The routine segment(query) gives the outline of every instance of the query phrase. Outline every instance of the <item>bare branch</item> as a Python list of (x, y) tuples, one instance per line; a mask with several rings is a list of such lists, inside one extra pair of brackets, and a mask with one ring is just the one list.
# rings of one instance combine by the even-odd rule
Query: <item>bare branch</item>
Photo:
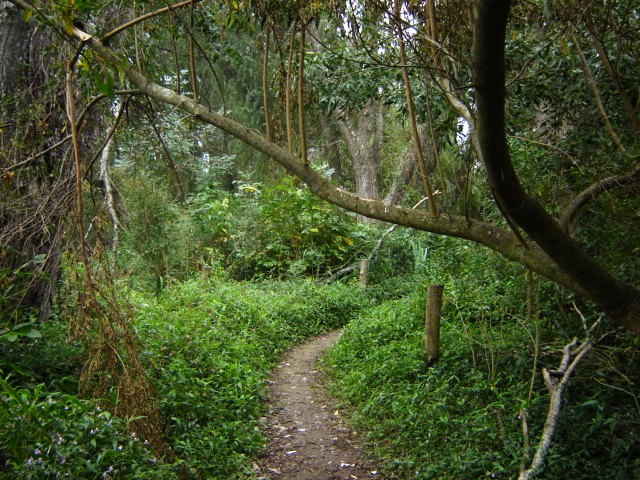
[(627, 173), (608, 177), (600, 181), (593, 184), (576, 196), (568, 207), (564, 211), (558, 223), (564, 231), (568, 232), (570, 225), (583, 206), (590, 201), (596, 198), (601, 194), (605, 192), (632, 184), (640, 180), (640, 162), (637, 162)]
[[(162, 8), (153, 12), (150, 12), (134, 19), (124, 24), (109, 32), (102, 37), (101, 41), (105, 42), (112, 37), (133, 26), (144, 21), (154, 17), (168, 12), (177, 9), (197, 3), (204, 0), (188, 0)], [(23, 0), (19, 0), (21, 4)]]
[[(529, 467), (521, 470), (518, 480), (528, 480), (532, 478), (543, 468), (546, 456), (550, 447), (560, 414), (562, 398), (563, 393), (573, 373), (580, 362), (593, 347), (597, 343), (614, 332), (608, 332), (596, 340), (592, 339), (591, 335), (602, 322), (603, 317), (599, 317), (586, 331), (585, 338), (581, 341), (575, 338), (563, 348), (563, 355), (559, 367), (555, 370), (542, 369), (545, 384), (550, 393), (550, 399), (548, 412), (539, 444)], [(526, 413), (520, 417), (523, 423), (523, 441), (526, 446), (529, 441)]]

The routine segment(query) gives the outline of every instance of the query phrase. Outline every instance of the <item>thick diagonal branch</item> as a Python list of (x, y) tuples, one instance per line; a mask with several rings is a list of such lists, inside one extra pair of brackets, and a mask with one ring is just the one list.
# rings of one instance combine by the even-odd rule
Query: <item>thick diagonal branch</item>
[[(308, 165), (303, 165), (295, 155), (251, 129), (188, 98), (158, 84), (130, 66), (127, 61), (94, 37), (76, 28), (72, 32), (73, 37), (84, 41), (108, 64), (122, 72), (141, 92), (157, 100), (174, 106), (242, 141), (280, 164), (291, 174), (302, 180), (315, 195), (335, 205), (372, 218), (438, 234), (467, 239), (486, 246), (508, 258), (589, 298), (631, 330), (640, 334), (640, 293), (611, 275), (583, 251), (560, 227), (547, 212), (524, 192), (511, 162), (505, 134), (504, 100), (505, 94), (504, 39), (510, 2), (502, 0), (477, 0), (478, 12), (474, 33), (474, 63), (479, 144), (488, 174), (488, 181), (503, 208), (534, 242), (525, 250), (514, 242), (513, 236), (502, 228), (479, 221), (457, 216), (443, 215), (437, 218), (405, 207), (385, 205), (382, 201), (366, 199), (337, 187)], [(10, 0), (21, 8), (30, 9), (31, 5), (24, 0)]]
[(476, 89), (477, 119), (476, 125), (479, 143), (490, 186), (500, 206), (556, 264), (574, 280), (600, 308), (617, 318), (632, 331), (640, 334), (640, 294), (613, 276), (584, 251), (537, 202), (524, 191), (512, 163), (506, 137), (505, 116), (505, 35), (511, 2), (502, 0), (478, 0), (476, 22), (474, 29), (473, 56), (474, 81)]
[(640, 162), (638, 162), (625, 174), (611, 176), (604, 179), (591, 185), (575, 197), (571, 203), (564, 211), (559, 221), (561, 228), (567, 232), (571, 223), (582, 207), (588, 202), (596, 198), (601, 194), (607, 191), (629, 185), (640, 180)]

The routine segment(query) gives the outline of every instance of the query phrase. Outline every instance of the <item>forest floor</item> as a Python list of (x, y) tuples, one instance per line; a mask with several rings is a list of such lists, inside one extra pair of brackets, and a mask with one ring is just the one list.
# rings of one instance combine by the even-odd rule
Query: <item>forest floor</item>
[(317, 366), (323, 352), (339, 339), (340, 331), (335, 331), (315, 338), (291, 350), (283, 357), (270, 382), (270, 412), (268, 422), (269, 442), (266, 453), (256, 468), (258, 479), (316, 480), (361, 479), (384, 478), (363, 452), (362, 445), (347, 425), (336, 406), (336, 402), (324, 391), (322, 374)]

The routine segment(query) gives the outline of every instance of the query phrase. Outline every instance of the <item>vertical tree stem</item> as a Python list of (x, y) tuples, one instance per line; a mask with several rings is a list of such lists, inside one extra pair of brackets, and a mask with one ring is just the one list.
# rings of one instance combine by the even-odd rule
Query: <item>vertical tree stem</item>
[(425, 193), (429, 200), (430, 212), (435, 217), (439, 216), (438, 210), (433, 195), (433, 191), (424, 160), (424, 155), (416, 121), (414, 101), (411, 89), (407, 63), (407, 59), (405, 45), (401, 23), (400, 13), (401, 1), (396, 1), (395, 21), (397, 29), (397, 35), (402, 66), (402, 70), (409, 117), (411, 125), (413, 143), (415, 148), (416, 158)]
[(195, 55), (194, 27), (194, 3), (191, 1), (190, 10), (189, 39), (189, 53), (190, 61), (191, 79), (193, 94), (193, 98), (195, 102), (199, 102), (198, 85)]
[(268, 23), (266, 26), (265, 42), (263, 58), (262, 86), (263, 90), (263, 103), (265, 122), (266, 137), (267, 141), (272, 141), (271, 127), (270, 118), (268, 98), (268, 59), (270, 48), (270, 31)]
[(442, 171), (438, 147), (436, 141), (432, 115), (429, 96), (425, 95), (426, 103), (426, 107), (430, 132), (430, 139), (434, 157), (434, 161), (440, 180), (444, 197), (445, 208), (447, 209), (447, 213), (450, 214), (447, 184)]
[(88, 256), (86, 248), (84, 222), (84, 209), (82, 183), (83, 183), (83, 173), (80, 150), (79, 136), (73, 84), (73, 73), (76, 61), (79, 55), (80, 51), (78, 50), (72, 59), (67, 63), (66, 70), (66, 92), (67, 114), (70, 123), (76, 174), (76, 191), (77, 213), (81, 258), (84, 266), (87, 291), (91, 296), (93, 289), (93, 284)]
[[(138, 23), (134, 24), (134, 45), (136, 66), (140, 71), (141, 67), (139, 51), (138, 32), (138, 28), (137, 24)], [(135, 18), (137, 15), (136, 1), (134, 0), (133, 9)], [(103, 38), (107, 38), (109, 37), (105, 37)]]
[[(171, 33), (171, 43), (174, 59), (174, 63), (176, 74), (176, 91), (179, 95), (181, 92), (181, 81), (180, 64), (178, 54), (174, 28), (173, 17), (170, 15), (168, 16), (171, 27), (172, 32)], [(135, 26), (134, 29), (135, 32)]]
[(436, 8), (434, 0), (427, 0), (427, 14), (429, 21), (429, 33), (434, 43), (431, 44), (431, 48), (432, 54), (434, 58), (434, 62), (437, 68), (440, 68), (441, 59), (441, 55), (440, 50), (435, 46), (439, 41), (439, 34), (437, 26)]
[(367, 258), (365, 259), (361, 259), (360, 261), (359, 284), (360, 288), (365, 288), (367, 284), (367, 280), (369, 263), (369, 259)]
[(291, 97), (291, 84), (293, 72), (293, 53), (295, 41), (295, 34), (297, 25), (297, 21), (291, 26), (288, 58), (286, 82), (285, 101), (286, 130), (287, 130), (288, 149), (289, 153), (293, 153), (294, 150), (293, 145), (293, 135)]
[(537, 302), (537, 288), (533, 272), (527, 268), (525, 275), (527, 286), (527, 324), (534, 323), (535, 332), (533, 340), (534, 342), (534, 354), (532, 364), (532, 370), (527, 401), (530, 401), (532, 397), (537, 371), (537, 367), (540, 348), (540, 329)]
[(300, 155), (301, 161), (304, 165), (308, 165), (306, 138), (306, 130), (304, 114), (304, 63), (306, 32), (306, 25), (304, 21), (301, 24), (299, 52), (298, 71), (298, 83), (297, 87), (298, 97), (299, 137), (300, 135)]

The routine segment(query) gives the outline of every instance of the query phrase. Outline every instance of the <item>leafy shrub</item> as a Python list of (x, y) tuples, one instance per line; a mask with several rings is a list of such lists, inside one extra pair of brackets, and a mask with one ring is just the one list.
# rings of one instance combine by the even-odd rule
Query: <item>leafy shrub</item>
[(141, 284), (143, 289), (151, 289), (159, 294), (169, 278), (184, 279), (193, 271), (196, 263), (198, 244), (195, 238), (195, 228), (188, 214), (180, 209), (164, 185), (148, 176), (137, 174), (125, 183), (123, 196), (126, 200), (125, 207), (127, 214), (126, 220), (127, 228), (121, 235), (122, 248), (118, 249), (118, 262), (122, 271), (133, 278), (134, 282)]
[[(439, 248), (448, 255), (432, 255), (420, 284), (445, 283), (441, 339), (441, 358), (435, 366), (426, 368), (423, 356), (425, 296), (423, 287), (406, 297), (382, 304), (348, 325), (340, 341), (324, 359), (332, 380), (331, 390), (342, 400), (358, 430), (365, 433), (375, 455), (385, 460), (387, 472), (400, 478), (423, 479), (478, 478), (514, 478), (525, 456), (519, 412), (527, 408), (531, 448), (535, 448), (545, 420), (549, 396), (541, 380), (540, 368), (557, 366), (563, 345), (579, 332), (579, 320), (559, 317), (559, 297), (542, 282), (539, 291), (539, 351), (535, 350), (536, 326), (525, 322), (526, 301), (523, 278), (504, 265), (491, 268), (487, 255), (461, 246), (429, 244), (427, 239), (420, 239), (425, 247)], [(583, 363), (564, 396), (564, 407), (546, 467), (538, 478), (612, 479), (640, 478), (638, 455), (640, 415), (634, 390), (640, 377), (634, 340), (619, 338), (599, 347)]]
[(282, 350), (311, 336), (345, 324), (370, 302), (359, 289), (344, 285), (319, 286), (309, 282), (273, 282), (237, 283), (213, 276), (169, 285), (159, 297), (129, 289), (128, 294), (136, 307), (135, 325), (142, 344), (141, 357), (156, 387), (164, 420), (164, 439), (172, 448), (172, 458), (159, 462), (141, 439), (131, 436), (126, 422), (96, 408), (96, 404), (76, 397), (78, 374), (85, 356), (80, 345), (67, 343), (67, 325), (57, 315), (40, 328), (38, 338), (20, 337), (17, 341), (0, 344), (0, 369), (12, 372), (11, 381), (0, 384), (0, 477), (19, 478), (54, 478), (59, 473), (74, 478), (177, 478), (245, 478), (251, 476), (251, 461), (264, 447), (265, 380)]
[(248, 279), (260, 276), (295, 278), (301, 276), (326, 274), (330, 270), (341, 266), (355, 257), (364, 234), (362, 227), (355, 223), (352, 217), (321, 200), (306, 189), (298, 185), (292, 177), (284, 177), (279, 184), (273, 187), (264, 187), (258, 183), (238, 182), (236, 195), (222, 195), (216, 190), (205, 190), (191, 197), (190, 203), (195, 221), (199, 226), (204, 244), (222, 258), (229, 273), (239, 279)]
[(24, 324), (24, 334), (18, 336), (12, 342), (0, 337), (0, 371), (12, 373), (12, 383), (25, 386), (30, 385), (44, 384), (47, 390), (72, 393), (77, 391), (77, 379), (82, 365), (83, 347), (76, 342), (70, 343), (68, 339), (67, 325), (57, 314), (53, 314), (46, 323), (39, 325), (34, 322)]
[(175, 477), (172, 467), (160, 463), (144, 440), (129, 432), (125, 421), (102, 411), (89, 401), (82, 400), (72, 395), (47, 392), (41, 383), (32, 389), (11, 386), (8, 380), (0, 378), (0, 474), (17, 479), (66, 478), (82, 478), (86, 479), (111, 478), (169, 479)]
[[(519, 431), (519, 425), (515, 419), (522, 402), (515, 399), (526, 397), (526, 386), (519, 385), (515, 390), (503, 391), (511, 376), (526, 373), (526, 368), (505, 372), (497, 368), (489, 374), (485, 369), (484, 350), (475, 360), (469, 349), (469, 343), (463, 330), (449, 325), (444, 326), (441, 339), (442, 357), (434, 368), (426, 368), (423, 356), (424, 308), (421, 302), (408, 298), (387, 303), (347, 326), (340, 342), (327, 357), (326, 362), (334, 379), (333, 390), (341, 393), (347, 405), (355, 410), (354, 419), (359, 429), (366, 431), (377, 455), (394, 459), (387, 467), (403, 478), (479, 478), (485, 475), (497, 477), (503, 472), (512, 472), (517, 457), (511, 449), (520, 447), (512, 441)], [(497, 361), (495, 350), (487, 361)], [(503, 344), (503, 348), (516, 347)]]
[[(46, 255), (40, 254), (15, 268), (7, 267), (0, 270), (0, 341), (11, 341), (11, 337), (26, 335), (31, 329), (27, 326), (23, 325), (25, 318), (34, 317), (33, 306), (29, 307), (29, 301), (25, 301), (34, 285), (46, 280), (41, 268), (46, 259)], [(18, 259), (24, 260), (25, 255), (10, 248), (4, 244), (0, 244), (0, 258), (10, 258), (19, 263)], [(21, 328), (16, 328), (19, 324)]]

